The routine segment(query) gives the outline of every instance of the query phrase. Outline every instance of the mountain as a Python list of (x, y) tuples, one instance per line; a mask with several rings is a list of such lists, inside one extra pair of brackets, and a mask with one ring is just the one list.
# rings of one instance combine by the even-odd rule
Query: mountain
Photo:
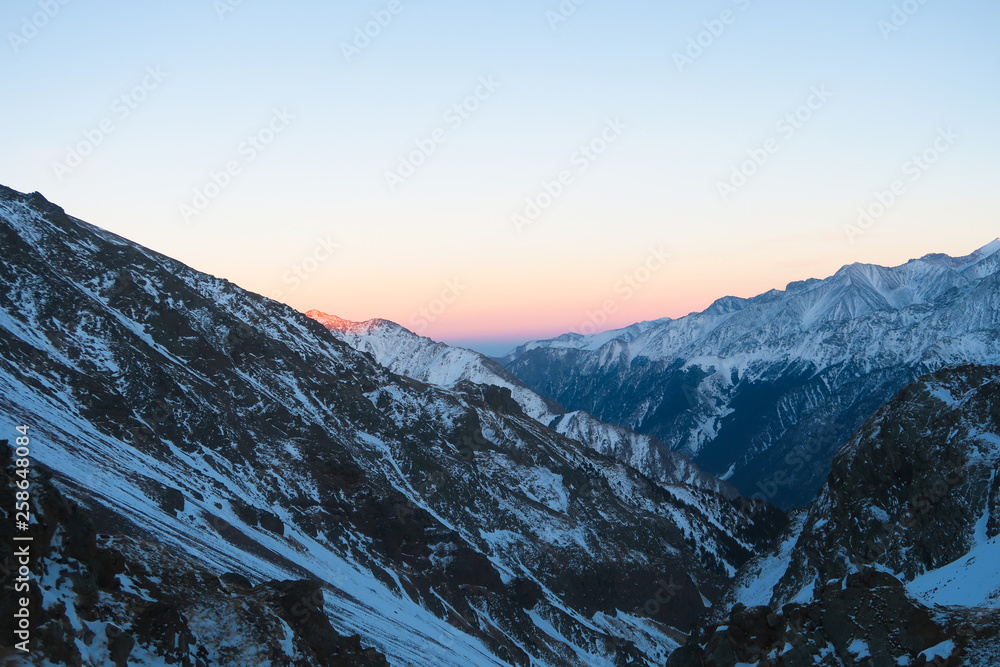
[[(660, 486), (634, 469), (548, 427), (527, 414), (508, 389), (459, 379), (448, 389), (393, 373), (304, 315), (73, 218), (40, 196), (0, 188), (0, 438), (20, 446), (18, 426), (28, 426), (31, 476), (32, 593), (29, 602), (32, 655), (27, 659), (11, 644), (14, 596), (10, 565), (3, 578), (4, 624), (0, 649), (17, 664), (341, 665), (661, 665), (739, 567), (781, 531), (785, 517), (772, 507), (691, 485)], [(2, 504), (0, 560), (15, 562), (13, 503)], [(5, 476), (15, 479), (22, 462), (3, 457)]]
[(525, 343), (499, 361), (528, 386), (573, 410), (586, 410), (602, 420), (652, 435), (675, 451), (687, 453), (703, 469), (734, 484), (743, 494), (789, 506), (808, 504), (824, 480), (834, 453), (865, 420), (904, 386), (941, 367), (962, 363), (1000, 363), (1000, 238), (966, 257), (928, 255), (893, 268), (854, 263), (824, 280), (810, 279), (748, 299), (724, 297), (704, 311), (675, 320), (658, 320), (596, 335), (567, 334), (551, 340)]
[(990, 667), (1000, 664), (1000, 460), (1000, 367), (964, 366), (940, 370), (910, 385), (874, 414), (837, 455), (827, 481), (810, 507), (800, 512), (775, 549), (752, 560), (739, 573), (732, 588), (691, 642), (670, 658), (669, 666), (750, 664), (780, 656), (783, 665), (968, 665)]
[(526, 413), (537, 419), (547, 415), (565, 412), (557, 403), (534, 392), (495, 361), (472, 350), (449, 346), (418, 335), (393, 322), (382, 319), (375, 319), (364, 322), (353, 322), (312, 309), (305, 314), (322, 324), (336, 336), (358, 350), (368, 354), (377, 362), (396, 373), (427, 383), (450, 388), (463, 381), (507, 388)]
[(584, 411), (568, 411), (554, 401), (535, 392), (495, 361), (473, 350), (450, 346), (419, 335), (391, 321), (377, 318), (366, 322), (353, 322), (312, 309), (305, 314), (322, 324), (338, 337), (359, 351), (369, 354), (375, 361), (393, 372), (419, 381), (450, 388), (464, 381), (509, 389), (512, 397), (526, 414), (540, 423), (601, 453), (629, 464), (663, 486), (686, 485), (708, 490), (732, 500), (740, 495), (733, 487), (699, 470), (687, 457), (673, 452), (658, 440), (623, 427), (604, 423)]

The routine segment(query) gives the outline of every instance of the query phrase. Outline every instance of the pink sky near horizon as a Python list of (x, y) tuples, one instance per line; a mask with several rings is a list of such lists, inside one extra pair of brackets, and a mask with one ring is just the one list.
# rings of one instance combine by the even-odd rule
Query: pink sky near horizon
[[(357, 322), (377, 317), (390, 320), (439, 341), (488, 342), (500, 340), (521, 341), (548, 338), (569, 332), (593, 333), (663, 317), (677, 318), (700, 311), (722, 296), (752, 297), (772, 289), (784, 289), (791, 281), (828, 277), (844, 265), (856, 262), (897, 265), (935, 251), (958, 256), (968, 254), (994, 239), (993, 235), (977, 240), (961, 238), (934, 248), (924, 243), (900, 243), (891, 248), (865, 246), (861, 243), (845, 248), (832, 244), (799, 257), (758, 251), (743, 252), (733, 247), (713, 253), (673, 257), (659, 272), (653, 272), (644, 284), (630, 270), (597, 270), (573, 292), (565, 292), (565, 280), (540, 290), (515, 277), (505, 283), (481, 279), (476, 285), (465, 283), (465, 290), (450, 304), (446, 304), (441, 294), (430, 290), (428, 299), (415, 308), (410, 300), (393, 298), (389, 289), (377, 305), (319, 295), (317, 300), (311, 290), (287, 300), (302, 311), (314, 308)], [(630, 274), (639, 288), (629, 291), (623, 277)], [(421, 318), (420, 307), (431, 317)], [(565, 274), (579, 280), (579, 273)], [(724, 265), (726, 270), (712, 269)]]
[[(151, 207), (142, 192), (106, 194), (100, 190), (86, 190), (68, 201), (42, 192), (72, 214), (250, 291), (277, 299), (302, 312), (315, 309), (353, 321), (385, 318), (436, 340), (474, 347), (480, 342), (493, 353), (516, 344), (575, 331), (601, 331), (664, 317), (676, 318), (702, 310), (722, 296), (750, 297), (807, 278), (825, 278), (851, 262), (897, 265), (932, 252), (966, 256), (999, 236), (998, 205), (989, 198), (946, 202), (916, 193), (860, 237), (850, 240), (843, 230), (852, 220), (850, 204), (829, 202), (779, 207), (747, 197), (737, 206), (718, 211), (691, 211), (682, 216), (667, 208), (569, 207), (551, 213), (536, 230), (519, 237), (501, 219), (470, 230), (465, 208), (450, 216), (435, 216), (444, 232), (434, 236), (420, 222), (433, 215), (415, 207), (390, 218), (383, 212), (368, 213), (373, 224), (330, 225), (326, 220), (361, 218), (355, 211), (333, 214), (310, 201), (283, 200), (268, 207), (254, 200), (219, 202), (215, 219), (178, 232), (166, 207)], [(628, 296), (614, 288), (646, 263), (659, 248), (670, 257)], [(461, 283), (460, 294), (424, 324), (418, 312), (442, 298), (450, 280)], [(287, 284), (290, 271), (318, 253), (326, 256), (295, 286)], [(336, 242), (337, 248), (327, 254), (322, 240)], [(604, 307), (610, 299), (614, 313)]]

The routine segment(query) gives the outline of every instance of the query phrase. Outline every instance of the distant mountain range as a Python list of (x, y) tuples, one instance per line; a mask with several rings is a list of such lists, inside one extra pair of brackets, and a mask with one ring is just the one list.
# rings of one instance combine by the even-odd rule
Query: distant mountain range
[(825, 280), (810, 279), (748, 299), (724, 297), (705, 310), (676, 320), (664, 319), (594, 335), (570, 334), (522, 345), (498, 361), (532, 389), (572, 410), (586, 410), (601, 420), (651, 435), (674, 451), (688, 454), (701, 468), (734, 484), (742, 493), (788, 506), (808, 504), (825, 478), (834, 453), (871, 414), (908, 383), (943, 366), (965, 363), (1000, 363), (1000, 239), (967, 256), (928, 255), (893, 268), (853, 263)]

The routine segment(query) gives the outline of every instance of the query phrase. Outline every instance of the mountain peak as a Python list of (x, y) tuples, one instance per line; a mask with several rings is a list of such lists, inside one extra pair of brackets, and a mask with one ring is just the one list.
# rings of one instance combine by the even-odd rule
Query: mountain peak
[(734, 296), (724, 296), (713, 302), (704, 312), (712, 314), (726, 314), (740, 310), (746, 307), (748, 303), (747, 299)]
[(303, 313), (308, 317), (320, 323), (328, 329), (349, 333), (359, 333), (366, 332), (381, 326), (400, 326), (388, 320), (377, 318), (359, 322), (349, 320), (332, 315), (326, 313), (317, 309), (313, 309)]
[(310, 318), (317, 321), (325, 326), (329, 329), (346, 330), (357, 324), (356, 322), (350, 321), (324, 312), (316, 309), (313, 309), (306, 312), (305, 315)]

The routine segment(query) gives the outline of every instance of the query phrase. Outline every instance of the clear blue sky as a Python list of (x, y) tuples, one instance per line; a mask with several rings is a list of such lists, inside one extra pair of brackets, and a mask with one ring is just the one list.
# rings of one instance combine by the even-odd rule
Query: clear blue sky
[[(680, 3), (586, 0), (564, 21), (552, 23), (559, 1), (488, 3), (427, 0), (341, 3), (187, 0), (166, 4), (9, 1), (0, 9), (4, 136), (0, 160), (0, 182), (20, 190), (42, 192), (69, 212), (260, 293), (355, 320), (383, 316), (442, 340), (471, 342), (492, 353), (518, 340), (690, 312), (725, 294), (751, 295), (801, 278), (826, 276), (848, 261), (895, 263), (929, 252), (967, 253), (999, 235), (1000, 4), (981, 0), (799, 2), (751, 0)], [(901, 194), (858, 235), (845, 229), (899, 180)], [(374, 11), (388, 24), (348, 59), (343, 52)], [(412, 175), (386, 182), (418, 145), (429, 146)], [(763, 150), (744, 185), (732, 170)], [(544, 187), (562, 172), (568, 179), (550, 205)], [(657, 247), (671, 258), (647, 274), (641, 270)], [(679, 68), (677, 56), (700, 38), (703, 50)], [(936, 161), (925, 169), (909, 161), (926, 150)], [(577, 149), (592, 142), (604, 152), (587, 157)], [(526, 198), (545, 205), (531, 221)], [(202, 211), (195, 193), (214, 195)], [(723, 197), (719, 182), (741, 183)], [(914, 14), (892, 14), (907, 3)], [(636, 289), (618, 289), (631, 276)]]

